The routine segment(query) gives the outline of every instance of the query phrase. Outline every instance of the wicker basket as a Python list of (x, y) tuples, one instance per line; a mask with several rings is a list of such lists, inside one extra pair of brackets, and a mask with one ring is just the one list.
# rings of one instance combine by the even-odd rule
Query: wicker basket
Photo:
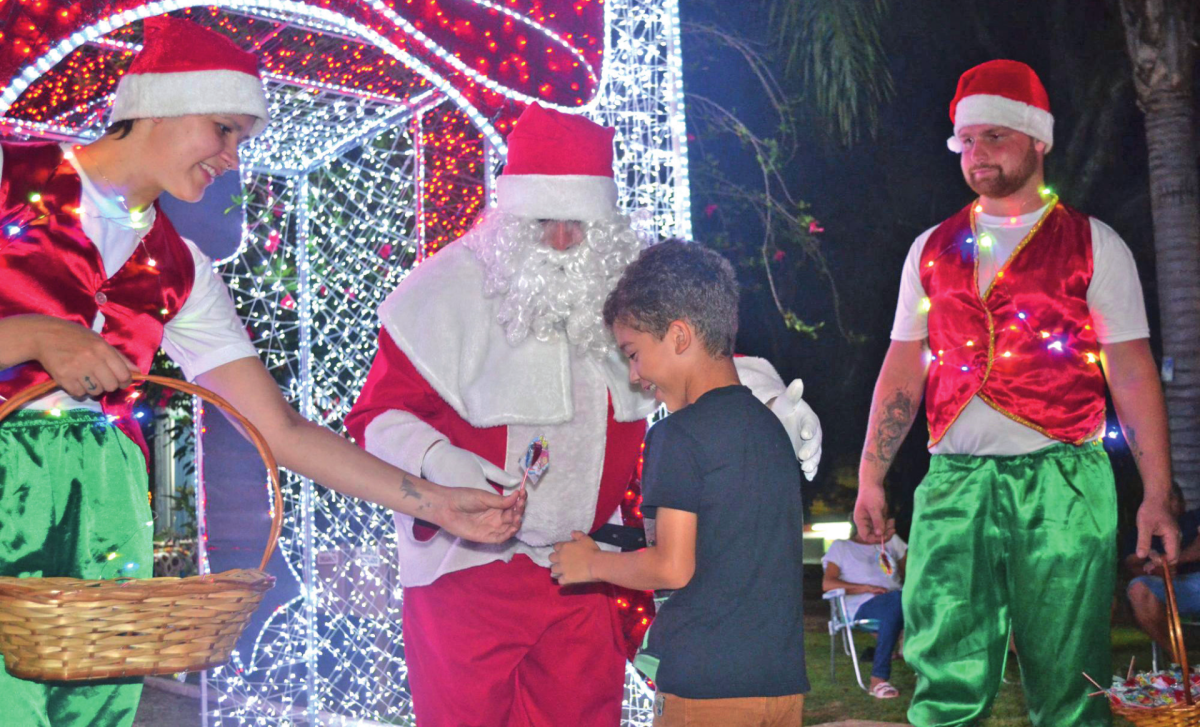
[[(194, 395), (224, 410), (240, 423), (266, 464), (276, 503), (269, 539), (259, 569), (235, 569), (223, 573), (185, 578), (127, 579), (104, 581), (63, 578), (0, 578), (0, 650), (9, 673), (28, 680), (86, 680), (174, 673), (212, 668), (227, 661), (237, 640), (264, 593), (274, 585), (274, 578), (264, 572), (280, 534), (282, 515), (279, 469), (262, 435), (224, 399), (201, 387), (164, 377), (135, 375), (134, 379), (150, 381)], [(24, 404), (57, 388), (52, 381), (24, 390), (0, 406), (0, 421)]]
[(1200, 705), (1194, 702), (1191, 693), (1191, 676), (1175, 594), (1170, 566), (1164, 562), (1162, 567), (1167, 599), (1167, 617), (1173, 660), (1181, 666), (1184, 685), (1185, 703), (1171, 706), (1154, 708), (1142, 707), (1112, 706), (1112, 712), (1140, 727), (1200, 727)]
[(1188, 705), (1184, 704), (1169, 707), (1149, 708), (1113, 707), (1113, 713), (1120, 716), (1139, 727), (1197, 727), (1200, 723), (1200, 718), (1197, 714), (1195, 705)]

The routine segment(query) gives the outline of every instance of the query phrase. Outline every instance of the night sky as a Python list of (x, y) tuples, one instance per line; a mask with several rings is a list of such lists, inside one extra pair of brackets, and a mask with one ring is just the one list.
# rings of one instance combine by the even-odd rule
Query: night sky
[[(1157, 313), (1144, 132), (1133, 89), (1120, 20), (1106, 1), (988, 4), (971, 0), (895, 0), (883, 36), (896, 94), (882, 109), (878, 133), (848, 148), (825, 136), (802, 96), (806, 90), (798, 80), (782, 81), (801, 109), (801, 149), (788, 172), (792, 192), (807, 203), (825, 231), (819, 236), (844, 306), (845, 321), (860, 342), (848, 343), (827, 326), (815, 340), (786, 330), (762, 289), (762, 269), (744, 269), (740, 351), (770, 357), (785, 379), (800, 375), (806, 382), (806, 397), (822, 418), (826, 438), (820, 475), (805, 491), (810, 504), (817, 496), (845, 512), (850, 508), (874, 381), (887, 349), (903, 258), (915, 237), (960, 209), (975, 197), (963, 181), (956, 156), (944, 144), (953, 130), (948, 113), (960, 73), (981, 62), (1001, 57), (1024, 61), (1037, 70), (1047, 88), (1055, 117), (1055, 147), (1047, 158), (1046, 181), (1069, 204), (1114, 226), (1134, 252), (1147, 298), (1153, 337), (1157, 337)], [(775, 122), (745, 65), (732, 53), (702, 42), (690, 47), (685, 30), (685, 80), (687, 91), (709, 97), (735, 111), (760, 134), (769, 134)], [(684, 22), (712, 23), (752, 41), (769, 42), (766, 3), (726, 4), (684, 0)], [(902, 519), (927, 465), (925, 421), (921, 415), (897, 458), (888, 487)], [(711, 185), (697, 173), (692, 184), (697, 239), (702, 242), (723, 232), (746, 243), (733, 258), (752, 254), (762, 230), (712, 213)], [(703, 128), (693, 128), (692, 169), (712, 158), (730, 177), (756, 185), (755, 167), (731, 139), (706, 137)], [(832, 322), (829, 287), (807, 264), (785, 302), (804, 320)], [(1132, 476), (1132, 465), (1119, 442), (1111, 449), (1119, 481)], [(787, 252), (779, 267), (798, 264), (800, 255)], [(772, 65), (782, 77), (781, 62)]]

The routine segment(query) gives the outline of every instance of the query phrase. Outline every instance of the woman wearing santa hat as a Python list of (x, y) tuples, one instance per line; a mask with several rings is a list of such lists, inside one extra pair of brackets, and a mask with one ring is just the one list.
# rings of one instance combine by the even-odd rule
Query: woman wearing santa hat
[[(147, 370), (160, 346), (194, 380), (226, 398), (263, 433), (281, 465), (339, 491), (427, 520), (469, 539), (501, 543), (519, 527), (524, 498), (434, 485), (374, 458), (346, 440), (306, 420), (288, 405), (248, 338), (227, 291), (203, 253), (177, 233), (155, 202), (163, 192), (194, 203), (217, 177), (238, 167), (238, 144), (263, 130), (270, 116), (255, 57), (221, 35), (182, 19), (163, 16), (146, 20), (145, 44), (117, 88), (109, 132), (88, 147), (45, 143), (0, 145), (0, 352), (0, 401), (33, 384), (52, 379), (62, 387), (0, 423), (0, 576), (97, 578), (150, 577), (152, 565), (152, 520), (147, 501), (145, 444), (130, 414), (137, 393), (129, 389), (132, 373)], [(20, 680), (0, 668), (0, 698), (8, 725), (128, 725), (134, 720), (141, 682), (64, 685)]]

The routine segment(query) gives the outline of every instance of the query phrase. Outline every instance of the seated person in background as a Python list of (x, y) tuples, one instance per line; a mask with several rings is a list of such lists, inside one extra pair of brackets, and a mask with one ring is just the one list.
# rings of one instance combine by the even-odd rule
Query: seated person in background
[(893, 533), (884, 545), (867, 542), (859, 537), (856, 528), (852, 529), (851, 539), (834, 541), (822, 560), (824, 571), (822, 587), (825, 592), (844, 588), (848, 616), (852, 619), (876, 619), (879, 623), (869, 691), (875, 698), (888, 699), (899, 696), (899, 692), (890, 682), (892, 654), (903, 627), (901, 592), (907, 549), (905, 542), (894, 534), (894, 520), (888, 520), (887, 531)]
[[(1156, 537), (1152, 542), (1152, 558), (1139, 558), (1136, 554), (1133, 540), (1126, 545), (1123, 565), (1129, 573), (1136, 576), (1130, 581), (1127, 592), (1136, 621), (1143, 630), (1169, 654), (1171, 653), (1166, 616), (1166, 599), (1164, 582), (1159, 568), (1156, 555), (1162, 556), (1163, 548), (1160, 539)], [(1172, 514), (1178, 520), (1181, 536), (1181, 547), (1174, 575), (1174, 584), (1177, 603), (1181, 615), (1200, 615), (1200, 540), (1197, 536), (1200, 528), (1200, 509), (1184, 512), (1184, 499), (1178, 483), (1172, 483), (1169, 507)]]

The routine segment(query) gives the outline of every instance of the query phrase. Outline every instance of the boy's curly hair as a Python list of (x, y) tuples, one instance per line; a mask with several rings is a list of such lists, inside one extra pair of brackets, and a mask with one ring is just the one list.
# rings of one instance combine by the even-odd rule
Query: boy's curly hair
[(628, 267), (606, 300), (603, 311), (605, 324), (611, 328), (617, 322), (662, 339), (672, 321), (685, 320), (695, 329), (709, 354), (715, 357), (732, 356), (738, 325), (738, 284), (731, 264), (718, 253), (701, 245), (670, 239), (645, 250)]

